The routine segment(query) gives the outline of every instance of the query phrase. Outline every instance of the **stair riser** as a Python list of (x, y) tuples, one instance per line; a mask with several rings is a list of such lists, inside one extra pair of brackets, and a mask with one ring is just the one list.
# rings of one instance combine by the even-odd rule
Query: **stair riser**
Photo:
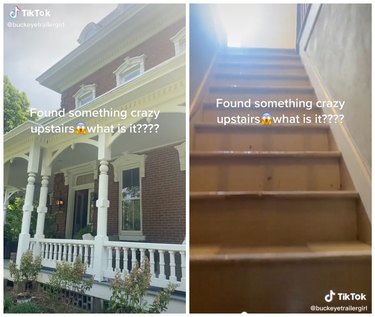
[(306, 76), (306, 73), (303, 67), (293, 67), (295, 68), (289, 67), (290, 68), (285, 67), (281, 67), (277, 68), (273, 67), (251, 67), (238, 65), (228, 64), (224, 64), (216, 68), (216, 72), (231, 74), (237, 74), (239, 73), (249, 75), (267, 75), (290, 76)]
[(232, 54), (238, 55), (242, 54), (257, 55), (265, 55), (270, 56), (268, 55), (276, 56), (280, 55), (287, 56), (296, 56), (297, 54), (296, 50), (294, 49), (272, 48), (235, 48), (229, 47), (222, 51), (221, 55), (234, 55)]
[(235, 85), (233, 84), (240, 85), (256, 86), (279, 87), (300, 87), (311, 88), (309, 81), (305, 79), (294, 79), (292, 76), (290, 79), (287, 77), (279, 79), (280, 78), (273, 78), (250, 76), (236, 76), (236, 77), (220, 75), (221, 76), (214, 76), (212, 82), (211, 80), (212, 85)]
[(293, 158), (233, 158), (227, 159), (223, 158), (209, 157), (207, 158), (191, 158), (190, 185), (190, 191), (230, 191), (253, 190), (340, 190), (340, 185), (339, 160), (335, 158), (314, 159), (314, 158), (303, 159)]
[[(315, 120), (315, 115), (320, 114), (320, 110), (315, 108), (316, 109), (307, 110), (302, 108), (292, 109), (294, 108), (284, 109), (270, 109), (266, 108), (256, 109), (234, 109), (236, 108), (218, 109), (214, 106), (205, 107), (201, 113), (196, 118), (204, 122), (211, 123), (217, 122), (217, 118), (220, 117), (244, 116), (261, 117), (264, 113), (268, 113), (274, 116), (280, 116), (284, 115), (287, 117), (294, 117), (299, 116), (301, 122), (304, 115), (309, 117), (313, 120)], [(216, 99), (213, 101), (216, 102)]]
[(356, 220), (356, 199), (352, 198), (347, 199), (339, 198), (293, 198), (246, 198), (241, 197), (228, 199), (190, 199), (190, 245), (212, 245), (244, 247), (257, 246), (291, 246), (304, 245), (309, 242), (349, 241), (357, 239)]
[(327, 130), (317, 129), (277, 129), (267, 126), (262, 126), (264, 127), (248, 129), (232, 127), (223, 129), (212, 129), (196, 128), (195, 133), (193, 147), (196, 150), (211, 151), (225, 150), (246, 151), (329, 151), (329, 145), (328, 134)]
[[(305, 101), (312, 101), (313, 105), (315, 105), (316, 99), (314, 95), (309, 93), (287, 92), (284, 93), (276, 92), (271, 89), (268, 93), (261, 91), (245, 92), (237, 93), (233, 90), (230, 94), (228, 91), (221, 91), (223, 92), (216, 91), (209, 94), (205, 100), (208, 103), (216, 103), (216, 99), (222, 99), (225, 101), (240, 101), (238, 100), (246, 101), (250, 98), (253, 102), (258, 101), (281, 101), (290, 100), (298, 102), (298, 100)], [(266, 108), (263, 109), (267, 112)]]
[[(323, 259), (312, 261), (297, 261), (265, 263), (257, 263), (224, 261), (211, 263), (190, 262), (190, 309), (192, 313), (203, 312), (237, 313), (245, 311), (250, 313), (261, 312), (291, 312), (313, 312), (309, 309), (312, 305), (325, 306), (367, 306), (369, 313), (371, 309), (371, 261), (370, 257), (350, 259), (335, 259), (331, 260)], [(324, 296), (332, 290), (337, 294), (341, 292), (352, 293), (365, 293), (368, 301), (339, 301), (337, 295), (331, 303), (325, 302)], [(209, 296), (202, 296), (202, 294), (209, 294)]]
[(233, 60), (233, 61), (229, 60), (216, 63), (216, 70), (221, 70), (229, 68), (233, 69), (235, 74), (235, 70), (252, 68), (255, 69), (262, 69), (266, 68), (275, 69), (286, 69), (290, 68), (297, 69), (303, 69), (303, 64), (299, 61), (288, 60), (282, 61), (283, 60), (260, 59), (256, 59), (252, 60), (241, 60), (237, 61)]
[(243, 53), (233, 53), (227, 52), (229, 53), (224, 53), (219, 55), (217, 59), (217, 63), (218, 62), (229, 60), (236, 61), (249, 60), (268, 59), (273, 60), (290, 61), (288, 60), (295, 61), (301, 61), (301, 60), (298, 54), (271, 54)]
[(272, 56), (262, 57), (258, 56), (240, 55), (232, 56), (228, 56), (219, 58), (218, 63), (220, 65), (228, 63), (232, 63), (257, 64), (268, 65), (268, 64), (285, 66), (288, 65), (302, 67), (303, 65), (300, 59), (293, 56), (288, 57)]

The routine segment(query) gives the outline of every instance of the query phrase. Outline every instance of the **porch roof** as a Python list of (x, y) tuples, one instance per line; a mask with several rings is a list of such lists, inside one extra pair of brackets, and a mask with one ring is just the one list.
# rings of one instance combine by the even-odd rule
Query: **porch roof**
[[(172, 58), (147, 71), (142, 75), (125, 85), (119, 86), (96, 98), (92, 101), (79, 109), (91, 111), (103, 109), (114, 109), (127, 111), (134, 110), (159, 110), (161, 114), (166, 113), (185, 113), (185, 54)], [(88, 134), (84, 136), (71, 133), (64, 133), (56, 134), (46, 133), (38, 135), (30, 133), (31, 127), (56, 126), (75, 126), (77, 122), (83, 121), (88, 125), (115, 125), (119, 124), (128, 126), (143, 119), (129, 117), (125, 120), (118, 117), (94, 118), (76, 118), (66, 115), (61, 117), (49, 118), (43, 118), (35, 122), (28, 121), (4, 135), (5, 162), (15, 157), (28, 153), (31, 144), (36, 140), (43, 148), (60, 148), (68, 143), (72, 144), (95, 138), (98, 133)], [(159, 122), (154, 119), (153, 123), (159, 123), (159, 125), (172, 124), (176, 133), (172, 134), (168, 131), (158, 133), (157, 137), (149, 138), (154, 146), (176, 142), (184, 139), (185, 129), (181, 129), (181, 124), (185, 125), (185, 120), (175, 116), (173, 118), (160, 116)], [(112, 136), (114, 141), (120, 133), (116, 133)], [(144, 144), (145, 149), (151, 145)], [(133, 148), (134, 151), (142, 149)], [(132, 137), (129, 133), (128, 138)]]

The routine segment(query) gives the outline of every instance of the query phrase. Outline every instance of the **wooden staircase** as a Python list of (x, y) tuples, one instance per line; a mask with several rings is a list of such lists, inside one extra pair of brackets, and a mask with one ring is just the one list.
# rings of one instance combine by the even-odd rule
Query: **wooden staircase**
[[(216, 108), (216, 99), (235, 100), (283, 100), (287, 98), (316, 101), (315, 95), (299, 57), (293, 50), (271, 49), (227, 49), (218, 55), (197, 108), (193, 110), (191, 118), (190, 191), (190, 312), (311, 312), (311, 305), (328, 306), (367, 306), (367, 312), (371, 312), (371, 265), (370, 226), (359, 197), (346, 170), (341, 154), (336, 147), (328, 125), (320, 124), (223, 125), (217, 123), (217, 116), (261, 116), (265, 111), (275, 116), (283, 114), (289, 117), (320, 114), (320, 109), (292, 108), (288, 109)], [(365, 293), (367, 301), (340, 301), (337, 295), (329, 304), (324, 298), (332, 290), (336, 293)]]

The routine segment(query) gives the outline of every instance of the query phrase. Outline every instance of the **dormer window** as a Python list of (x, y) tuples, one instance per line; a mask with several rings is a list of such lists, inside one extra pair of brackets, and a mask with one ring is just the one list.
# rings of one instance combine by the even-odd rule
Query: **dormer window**
[(174, 44), (175, 50), (175, 55), (179, 55), (185, 53), (186, 49), (186, 36), (185, 27), (182, 29), (175, 35), (170, 39)]
[(130, 58), (131, 57), (126, 57), (124, 61), (114, 72), (116, 76), (116, 80), (117, 86), (123, 85), (124, 84), (128, 82), (141, 75), (144, 71), (144, 59), (145, 55), (141, 55), (141, 56), (134, 57)]
[(90, 84), (92, 85), (82, 85), (81, 87), (73, 97), (75, 98), (75, 104), (76, 108), (79, 108), (87, 104), (92, 101), (95, 97), (96, 89), (96, 85), (94, 84)]

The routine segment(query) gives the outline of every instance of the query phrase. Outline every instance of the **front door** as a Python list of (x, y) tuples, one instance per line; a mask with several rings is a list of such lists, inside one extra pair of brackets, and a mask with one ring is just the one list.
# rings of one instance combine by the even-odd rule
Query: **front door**
[(89, 190), (87, 189), (82, 189), (84, 190), (79, 190), (75, 191), (74, 210), (73, 232), (73, 238), (77, 233), (78, 231), (87, 226), (88, 206), (88, 202)]

